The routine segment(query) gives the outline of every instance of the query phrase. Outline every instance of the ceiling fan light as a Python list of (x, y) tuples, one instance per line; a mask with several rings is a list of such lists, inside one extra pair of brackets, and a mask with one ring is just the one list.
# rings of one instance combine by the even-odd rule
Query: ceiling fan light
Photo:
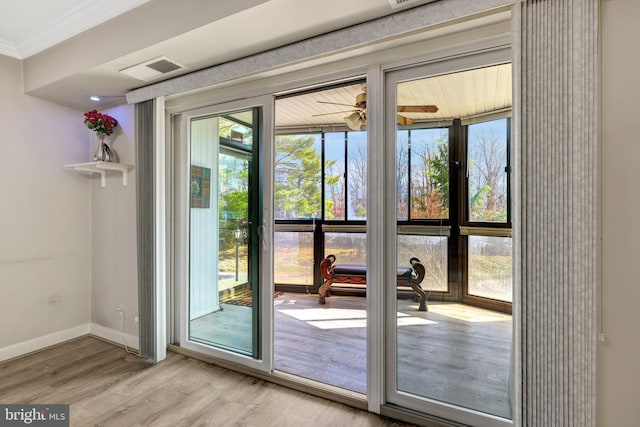
[(360, 116), (357, 112), (353, 112), (355, 113), (351, 113), (348, 117), (344, 117), (344, 119), (349, 129), (358, 131), (361, 130), (361, 125), (362, 127), (363, 122)]

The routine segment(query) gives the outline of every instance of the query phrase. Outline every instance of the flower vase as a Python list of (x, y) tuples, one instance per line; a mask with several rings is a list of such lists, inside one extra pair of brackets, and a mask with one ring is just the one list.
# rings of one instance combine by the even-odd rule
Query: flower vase
[(93, 157), (93, 160), (96, 161), (115, 162), (115, 157), (113, 152), (109, 145), (105, 141), (105, 135), (99, 135), (99, 140), (98, 145)]

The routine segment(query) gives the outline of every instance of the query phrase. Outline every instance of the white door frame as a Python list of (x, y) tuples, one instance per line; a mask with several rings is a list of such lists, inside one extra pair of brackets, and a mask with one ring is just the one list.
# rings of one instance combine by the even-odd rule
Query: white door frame
[[(272, 372), (272, 356), (273, 282), (273, 256), (271, 248), (272, 236), (272, 210), (267, 202), (273, 198), (273, 151), (272, 146), (274, 97), (269, 95), (256, 97), (199, 108), (182, 112), (180, 126), (180, 139), (175, 147), (174, 170), (175, 170), (174, 195), (176, 204), (175, 215), (175, 263), (178, 300), (176, 317), (179, 325), (178, 337), (181, 347), (206, 355), (261, 371)], [(253, 108), (258, 107), (262, 109), (262, 121), (259, 125), (262, 139), (260, 155), (263, 163), (262, 174), (257, 181), (262, 185), (255, 191), (261, 191), (266, 204), (262, 208), (262, 224), (258, 225), (259, 243), (259, 260), (260, 264), (259, 279), (260, 292), (258, 332), (261, 345), (260, 356), (256, 358), (209, 346), (190, 340), (188, 336), (189, 309), (189, 198), (188, 185), (190, 170), (190, 139), (188, 122), (194, 118)]]
[[(384, 219), (383, 230), (377, 230), (383, 237), (384, 257), (381, 263), (383, 267), (383, 283), (394, 283), (396, 279), (397, 237), (396, 211), (397, 207), (396, 180), (396, 88), (397, 83), (424, 77), (446, 74), (511, 61), (512, 56), (510, 48), (503, 48), (481, 53), (471, 53), (467, 55), (428, 64), (388, 70), (384, 77), (384, 106), (385, 110), (384, 149)], [(385, 323), (384, 332), (385, 344), (385, 391), (384, 402), (417, 411), (429, 413), (447, 419), (480, 427), (511, 426), (513, 421), (435, 400), (408, 394), (397, 390), (397, 357), (396, 353), (397, 331), (397, 293), (395, 287), (387, 286), (384, 290)]]

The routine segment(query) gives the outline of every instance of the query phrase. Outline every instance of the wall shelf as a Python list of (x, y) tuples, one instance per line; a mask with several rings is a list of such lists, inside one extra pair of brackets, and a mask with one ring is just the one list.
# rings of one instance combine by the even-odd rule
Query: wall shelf
[(100, 174), (101, 180), (101, 187), (106, 187), (106, 176), (108, 171), (114, 171), (122, 173), (122, 182), (123, 186), (127, 186), (128, 182), (128, 177), (129, 171), (133, 169), (135, 165), (121, 163), (98, 161), (93, 162), (83, 163), (65, 165), (65, 168), (73, 169), (73, 170), (81, 172), (95, 173)]

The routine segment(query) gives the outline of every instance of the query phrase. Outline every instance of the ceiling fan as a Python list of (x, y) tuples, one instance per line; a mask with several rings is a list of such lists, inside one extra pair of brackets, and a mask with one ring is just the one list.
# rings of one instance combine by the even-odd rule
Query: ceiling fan
[[(363, 86), (362, 91), (356, 97), (355, 103), (352, 105), (326, 101), (315, 101), (319, 103), (352, 107), (353, 109), (340, 112), (341, 113), (351, 112), (351, 114), (343, 118), (344, 119), (348, 127), (353, 130), (361, 130), (361, 127), (366, 124), (366, 86)], [(438, 111), (438, 107), (434, 105), (399, 105), (397, 108), (398, 113), (434, 113)], [(409, 125), (413, 123), (413, 119), (397, 113), (397, 123), (401, 125)], [(327, 115), (337, 113), (327, 113), (325, 114), (314, 115), (316, 116)]]

